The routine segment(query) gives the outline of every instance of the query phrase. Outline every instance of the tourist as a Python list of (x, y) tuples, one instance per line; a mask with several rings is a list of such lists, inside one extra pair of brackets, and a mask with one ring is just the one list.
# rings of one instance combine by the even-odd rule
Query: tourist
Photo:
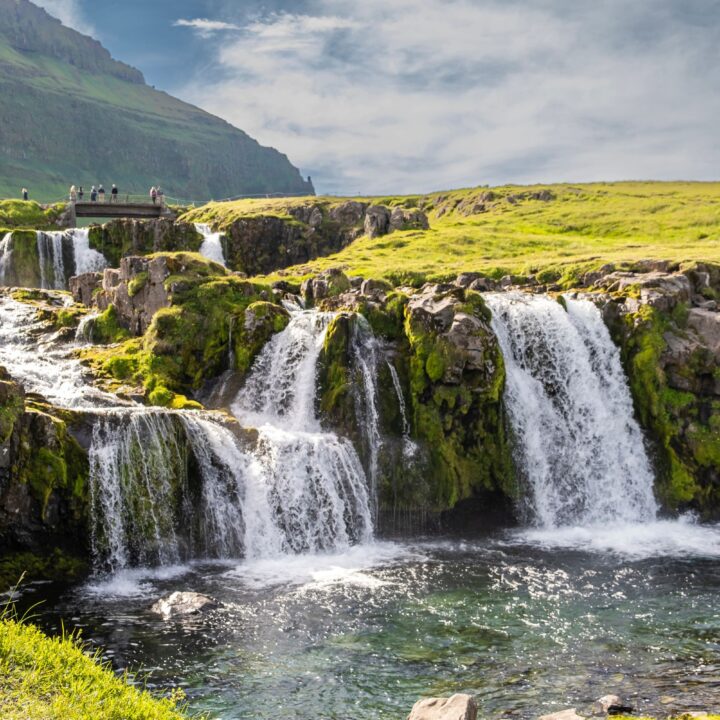
[(77, 199), (77, 193), (75, 185), (73, 183), (70, 188), (69, 194), (70, 198), (70, 201), (74, 203)]
[(78, 198), (81, 203), (83, 200), (84, 195), (84, 191), (83, 186), (80, 186), (78, 190)]
[(29, 199), (29, 193), (27, 189), (28, 188), (22, 188), (22, 198), (24, 201), (28, 201)]
[(97, 198), (97, 191), (94, 185), (92, 185), (90, 196), (91, 202), (96, 202)]
[(150, 190), (150, 196), (153, 204), (156, 204), (157, 198), (157, 190), (154, 185)]
[(98, 189), (98, 194), (99, 202), (104, 203), (105, 201), (105, 192), (104, 188), (102, 184), (101, 183)]
[(118, 190), (117, 186), (114, 184), (112, 185), (111, 194), (111, 200), (113, 203), (117, 203), (118, 199)]
[(157, 195), (158, 201), (161, 206), (164, 204), (164, 193), (160, 186), (158, 186), (157, 189)]

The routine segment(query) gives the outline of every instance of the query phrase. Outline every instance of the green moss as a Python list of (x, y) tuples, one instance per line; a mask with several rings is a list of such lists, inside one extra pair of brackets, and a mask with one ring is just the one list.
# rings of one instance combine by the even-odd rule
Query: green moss
[(71, 555), (56, 548), (46, 555), (24, 552), (5, 554), (0, 560), (0, 593), (15, 586), (22, 577), (26, 581), (38, 579), (65, 582), (82, 577), (89, 569), (87, 561), (83, 558)]
[(128, 296), (133, 297), (139, 293), (143, 289), (147, 283), (149, 278), (149, 272), (141, 272), (131, 279), (128, 285)]
[(118, 343), (128, 338), (130, 334), (128, 330), (120, 325), (116, 308), (112, 303), (94, 320), (92, 330), (92, 339), (94, 343), (103, 344)]
[(67, 207), (64, 203), (57, 203), (43, 208), (38, 202), (7, 199), (9, 200), (0, 200), (0, 227), (8, 229), (21, 228), (40, 230), (48, 230), (57, 229), (57, 221)]
[(442, 377), (445, 370), (445, 363), (440, 350), (434, 349), (430, 351), (425, 364), (425, 368), (427, 375), (431, 382), (438, 382)]
[(25, 405), (23, 392), (19, 385), (9, 379), (9, 377), (0, 367), (0, 444), (4, 444), (11, 437), (17, 421), (24, 411)]

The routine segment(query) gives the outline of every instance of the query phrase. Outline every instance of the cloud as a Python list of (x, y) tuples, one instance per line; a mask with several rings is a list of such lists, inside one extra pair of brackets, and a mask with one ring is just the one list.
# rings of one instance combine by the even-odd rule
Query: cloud
[(217, 81), (211, 73), (184, 88), (183, 95), (289, 155), (294, 162), (313, 175), (319, 190), (342, 193), (380, 193), (422, 191), (485, 183), (638, 178), (714, 178), (720, 167), (720, 145), (715, 127), (720, 111), (720, 15), (701, 0), (690, 0), (682, 12), (671, 0), (610, 1), (581, 5), (564, 0), (369, 0), (312, 0), (302, 12), (276, 12), (242, 23), (242, 29), (216, 49)]
[(35, 4), (45, 9), (49, 14), (58, 19), (67, 27), (69, 27), (87, 35), (92, 35), (96, 32), (94, 28), (84, 17), (80, 5), (79, 0), (33, 0)]
[(194, 29), (201, 35), (205, 37), (211, 36), (214, 32), (233, 30), (239, 30), (241, 27), (235, 24), (222, 21), (199, 18), (194, 19), (178, 19), (172, 24), (177, 27), (188, 27)]

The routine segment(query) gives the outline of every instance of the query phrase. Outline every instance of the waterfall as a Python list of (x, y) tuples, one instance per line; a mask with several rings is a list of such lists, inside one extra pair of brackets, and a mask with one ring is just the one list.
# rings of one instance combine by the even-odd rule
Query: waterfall
[(311, 310), (294, 312), (286, 329), (272, 338), (258, 356), (247, 382), (233, 403), (232, 411), (243, 423), (258, 426), (259, 440), (255, 454), (275, 520), (283, 538), (283, 550), (296, 552), (323, 550), (342, 547), (369, 539), (373, 529), (367, 481), (360, 461), (351, 443), (332, 433), (322, 432), (315, 410), (317, 363), (332, 314)]
[(566, 298), (567, 311), (557, 302), (546, 296), (517, 293), (497, 293), (484, 296), (493, 313), (493, 325), (502, 349), (507, 371), (506, 400), (517, 446), (517, 461), (529, 491), (528, 502), (533, 521), (541, 527), (556, 527), (564, 525), (598, 525), (610, 522), (649, 521), (655, 518), (657, 507), (653, 495), (653, 478), (641, 431), (634, 418), (632, 401), (616, 348), (597, 308), (589, 301)]
[(222, 243), (222, 238), (223, 234), (219, 232), (214, 232), (208, 224), (195, 224), (197, 231), (203, 235), (204, 239), (199, 251), (201, 255), (226, 267), (226, 263)]
[(12, 238), (12, 232), (7, 232), (0, 243), (0, 286), (4, 286), (6, 281), (6, 276), (7, 270), (10, 266), (12, 261), (12, 253), (13, 249)]
[(36, 233), (41, 289), (64, 289), (66, 285), (63, 251), (63, 241), (64, 233), (60, 231), (46, 232), (40, 230)]
[(100, 315), (99, 311), (98, 312), (90, 313), (81, 319), (76, 329), (75, 340), (82, 343), (92, 343), (94, 334), (95, 322)]
[(74, 275), (79, 275), (90, 272), (97, 272), (101, 271), (107, 267), (107, 261), (101, 253), (91, 248), (89, 242), (89, 228), (78, 228), (67, 231), (68, 235), (72, 240), (75, 269)]
[(377, 407), (377, 373), (378, 357), (380, 350), (378, 343), (366, 318), (358, 314), (353, 326), (352, 343), (353, 360), (360, 373), (361, 383), (360, 392), (355, 392), (356, 409), (362, 430), (363, 438), (368, 450), (369, 471), (371, 491), (373, 498), (377, 498), (377, 479), (379, 455), (382, 443), (380, 428), (379, 413)]
[(403, 431), (403, 454), (406, 459), (412, 458), (417, 452), (417, 445), (411, 438), (411, 429), (407, 414), (406, 404), (399, 377), (396, 368), (389, 360), (386, 360), (398, 401), (398, 406), (400, 411)]
[[(37, 251), (38, 263), (37, 267), (41, 289), (66, 289), (69, 276), (95, 271), (100, 271), (107, 267), (107, 262), (103, 255), (89, 246), (89, 228), (60, 231), (37, 231), (35, 240)], [(5, 285), (10, 275), (11, 283), (14, 258), (13, 248), (16, 242), (11, 233), (7, 233), (0, 243), (0, 286)], [(72, 266), (66, 267), (66, 259), (72, 259)], [(66, 248), (71, 251), (69, 255), (64, 254)]]

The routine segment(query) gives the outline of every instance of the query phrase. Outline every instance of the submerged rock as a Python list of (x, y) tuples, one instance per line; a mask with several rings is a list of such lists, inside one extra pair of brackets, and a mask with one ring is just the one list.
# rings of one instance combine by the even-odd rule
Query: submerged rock
[(219, 603), (211, 598), (196, 592), (188, 591), (176, 591), (168, 596), (157, 601), (151, 608), (151, 612), (158, 614), (167, 619), (191, 615), (210, 610), (219, 607)]
[(541, 716), (540, 716), (539, 720), (585, 720), (584, 716), (578, 715), (575, 708), (569, 709)]
[(477, 714), (477, 705), (475, 699), (469, 694), (456, 694), (448, 698), (430, 698), (418, 701), (414, 706), (407, 720), (476, 720)]
[(631, 713), (634, 709), (632, 706), (626, 705), (618, 695), (610, 694), (597, 699), (593, 707), (593, 711), (597, 714), (615, 715)]

